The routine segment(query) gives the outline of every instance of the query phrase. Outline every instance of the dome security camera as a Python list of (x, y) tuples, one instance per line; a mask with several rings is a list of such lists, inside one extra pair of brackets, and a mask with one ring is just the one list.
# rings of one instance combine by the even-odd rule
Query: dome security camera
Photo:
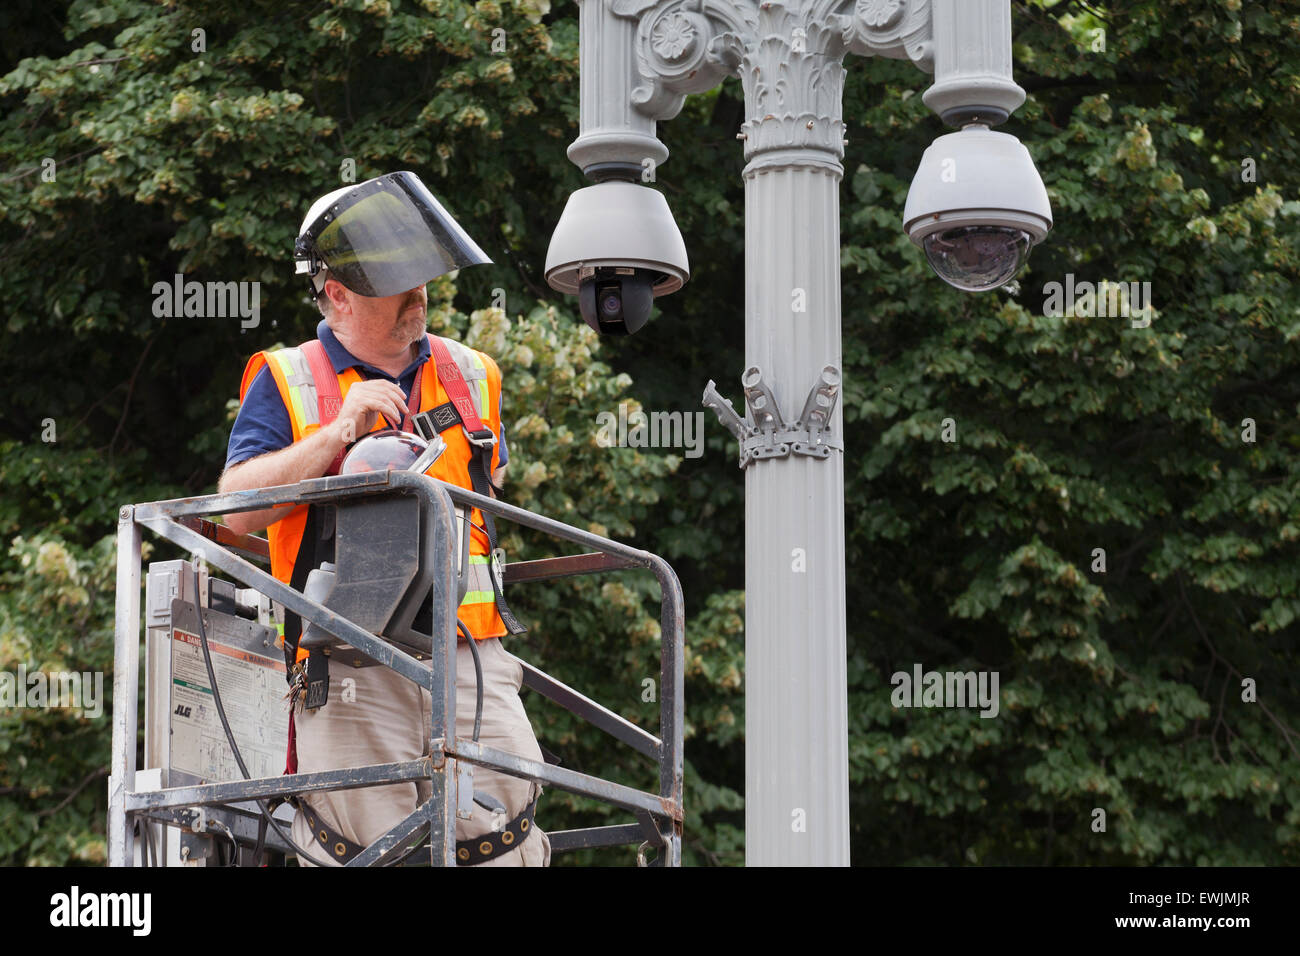
[(1047, 191), (1027, 149), (1014, 136), (992, 131), (980, 124), (971, 124), (958, 132), (941, 136), (926, 150), (910, 188), (904, 212), (904, 228), (913, 242), (921, 248), (938, 276), (958, 289), (975, 292), (991, 290), (1011, 280), (1026, 262), (1031, 248), (1045, 238), (1053, 223)]
[(597, 332), (619, 335), (634, 334), (648, 322), (654, 298), (679, 290), (690, 275), (684, 242), (663, 195), (652, 188), (619, 180), (609, 180), (572, 192), (551, 239), (544, 272), (548, 284), (559, 292), (578, 295), (583, 320)]

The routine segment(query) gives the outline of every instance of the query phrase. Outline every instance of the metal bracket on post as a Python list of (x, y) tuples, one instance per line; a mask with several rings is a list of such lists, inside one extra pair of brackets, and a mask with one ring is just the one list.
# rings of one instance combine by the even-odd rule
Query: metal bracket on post
[(794, 441), (791, 446), (795, 454), (828, 459), (832, 447), (843, 449), (842, 443), (825, 438), (839, 393), (841, 379), (839, 370), (832, 366), (825, 366), (819, 375), (819, 380), (810, 391), (798, 421), (798, 426), (807, 430), (808, 441)]
[(721, 424), (729, 430), (742, 444), (754, 431), (752, 424), (741, 418), (734, 408), (731, 401), (721, 396), (716, 390), (716, 383), (710, 379), (703, 394), (702, 405), (714, 410)]
[(791, 454), (827, 459), (832, 449), (843, 451), (843, 443), (829, 436), (830, 422), (839, 393), (841, 377), (837, 367), (828, 365), (823, 368), (804, 405), (798, 420), (791, 425), (782, 417), (776, 397), (757, 366), (747, 369), (742, 377), (748, 413), (744, 420), (735, 412), (731, 402), (720, 395), (711, 379), (704, 392), (703, 404), (714, 410), (720, 421), (740, 442), (739, 467), (744, 468), (754, 461), (787, 457)]

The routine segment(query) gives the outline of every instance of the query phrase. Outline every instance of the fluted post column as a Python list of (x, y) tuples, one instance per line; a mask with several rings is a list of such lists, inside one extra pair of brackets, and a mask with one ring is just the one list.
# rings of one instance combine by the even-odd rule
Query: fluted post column
[[(746, 860), (749, 865), (848, 865), (849, 859), (843, 453), (835, 449), (827, 459), (794, 454), (752, 462), (746, 469)], [(844, 72), (833, 33), (807, 15), (810, 4), (775, 0), (760, 5), (756, 43), (748, 48), (740, 66), (748, 117), (744, 126), (746, 229), (745, 306), (746, 385), (759, 375), (775, 397), (782, 417), (792, 423), (823, 368), (841, 368), (839, 232), (839, 195), (843, 134), (841, 103)], [(841, 437), (841, 412), (836, 405), (828, 432)]]
[[(675, 117), (687, 95), (709, 89), (731, 74), (743, 81), (747, 118), (744, 124), (746, 229), (744, 421), (717, 392), (706, 389), (704, 399), (741, 442), (741, 464), (746, 470), (746, 862), (751, 865), (848, 865), (849, 852), (843, 433), (838, 397), (841, 388), (839, 202), (845, 127), (841, 117), (846, 54), (885, 55), (933, 69), (930, 0), (582, 0), (582, 131), (569, 153), (576, 163), (618, 161), (626, 168), (654, 167), (667, 153), (651, 139), (653, 123)], [(629, 51), (617, 43), (635, 22), (635, 41)], [(636, 79), (623, 104), (633, 55)]]

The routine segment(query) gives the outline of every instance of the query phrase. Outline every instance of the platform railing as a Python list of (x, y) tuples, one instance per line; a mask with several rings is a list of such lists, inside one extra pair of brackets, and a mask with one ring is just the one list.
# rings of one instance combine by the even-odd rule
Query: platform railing
[[(175, 822), (184, 808), (220, 807), (254, 800), (423, 779), (431, 782), (431, 797), (350, 862), (351, 866), (384, 865), (405, 857), (427, 834), (432, 865), (456, 865), (456, 806), (470, 798), (458, 792), (458, 761), (596, 799), (631, 812), (632, 823), (549, 832), (553, 852), (636, 843), (656, 849), (655, 865), (680, 866), (683, 812), (683, 713), (684, 605), (680, 584), (671, 566), (661, 557), (427, 476), (397, 470), (308, 480), (291, 485), (122, 506), (119, 512), (111, 774), (109, 780), (109, 865), (126, 867), (135, 861), (133, 824), (137, 819)], [(660, 728), (657, 737), (523, 660), (524, 684), (655, 762), (659, 772), (659, 792), (651, 793), (486, 746), (456, 733), (456, 557), (449, 548), (440, 553), (433, 586), (433, 652), (429, 660), (418, 660), (280, 581), (247, 560), (266, 558), (266, 539), (240, 535), (207, 519), (211, 516), (264, 509), (283, 504), (329, 504), (360, 496), (397, 493), (416, 494), (434, 514), (448, 540), (455, 540), (456, 508), (476, 509), (593, 550), (589, 553), (508, 564), (503, 572), (506, 585), (641, 567), (655, 573), (661, 592)], [(239, 582), (263, 594), (312, 623), (429, 691), (432, 699), (428, 756), (398, 763), (148, 790), (135, 790), (141, 631), (141, 549), (143, 528), (182, 547)]]

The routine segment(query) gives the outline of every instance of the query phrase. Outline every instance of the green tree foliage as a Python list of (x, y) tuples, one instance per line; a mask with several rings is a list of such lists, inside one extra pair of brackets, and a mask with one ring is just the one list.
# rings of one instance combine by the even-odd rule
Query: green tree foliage
[[(1016, 75), (1031, 97), (1006, 127), (1029, 146), (1049, 187), (1057, 226), (1014, 286), (976, 297), (955, 293), (936, 279), (898, 227), (911, 172), (941, 126), (920, 100), (929, 80), (906, 62), (850, 60), (842, 231), (853, 855), (859, 863), (1294, 863), (1300, 843), (1300, 698), (1297, 694), (1299, 337), (1297, 115), (1300, 13), (1236, 0), (1016, 1)], [(111, 668), (111, 533), (119, 504), (214, 490), (244, 359), (256, 349), (310, 338), (318, 318), (287, 263), (302, 212), (352, 165), (357, 181), (398, 168), (417, 170), (494, 260), (431, 288), (431, 326), (496, 355), (505, 374), (513, 502), (664, 554), (680, 572), (688, 600), (686, 862), (724, 864), (743, 860), (743, 485), (731, 437), (710, 423), (705, 457), (599, 446), (595, 415), (619, 407), (692, 411), (707, 377), (731, 393), (742, 362), (743, 199), (736, 132), (744, 115), (737, 82), (695, 97), (660, 133), (673, 155), (657, 174), (691, 249), (692, 279), (633, 340), (598, 342), (539, 276), (551, 230), (579, 174), (563, 155), (577, 119), (577, 7), (543, 0), (332, 0), (323, 4), (15, 0), (0, 11), (0, 295), (5, 304), (0, 449), (0, 670)], [(0, 712), (0, 862), (53, 863), (102, 860), (108, 723), (57, 711)], [(531, 630), (516, 650), (644, 727), (657, 722), (657, 587), (642, 574), (524, 586), (513, 596)], [(920, 663), (926, 670), (996, 670), (1001, 676), (1001, 713), (892, 707), (890, 676)], [(528, 698), (540, 739), (574, 768), (653, 787), (651, 771), (566, 714)], [(199, 281), (259, 281), (261, 321), (156, 317), (152, 287), (178, 273)], [(1149, 282), (1154, 310), (1145, 329), (1119, 318), (1047, 314), (1047, 284), (1075, 281)], [(544, 827), (617, 821), (605, 808), (552, 791)], [(505, 544), (519, 558), (556, 553), (555, 545), (512, 529)], [(570, 857), (574, 862), (631, 860), (628, 850)]]
[[(69, 545), (53, 535), (15, 538), (6, 558), (13, 569), (0, 576), (0, 666), (16, 684), (23, 673), (40, 673), (47, 682), (12, 688), (21, 698), (0, 709), (0, 861), (32, 865), (103, 864), (107, 857), (104, 835), (110, 737), (108, 715), (112, 663), (115, 550), (112, 538), (104, 538), (88, 550)], [(49, 676), (72, 673), (82, 674), (82, 696), (73, 700), (85, 706), (39, 707), (34, 705), (55, 702), (48, 692)]]
[[(856, 102), (866, 128), (896, 131), (867, 145), (850, 179), (844, 224), (845, 301), (872, 304), (845, 317), (847, 427), (852, 445), (850, 566), (871, 586), (850, 596), (855, 672), (851, 695), (855, 846), (876, 860), (958, 863), (1294, 863), (1300, 850), (1300, 699), (1297, 694), (1297, 413), (1300, 409), (1300, 300), (1297, 296), (1296, 66), (1300, 19), (1231, 3), (1030, 4), (1017, 10), (1017, 75), (1032, 97), (1009, 126), (1031, 149), (1048, 185), (1057, 225), (1014, 287), (971, 298), (934, 283), (895, 225), (911, 173), (930, 133), (915, 76), (886, 64)], [(920, 660), (927, 669), (1000, 671), (1003, 710), (994, 721), (968, 711), (894, 710), (887, 699), (889, 675)], [(1151, 321), (1048, 314), (1048, 286), (1071, 273), (1080, 281), (1150, 282)], [(957, 441), (940, 440), (943, 420), (953, 419)], [(1245, 677), (1258, 685), (1257, 701), (1243, 702)], [(1094, 808), (1106, 810), (1106, 832), (1092, 829)]]

